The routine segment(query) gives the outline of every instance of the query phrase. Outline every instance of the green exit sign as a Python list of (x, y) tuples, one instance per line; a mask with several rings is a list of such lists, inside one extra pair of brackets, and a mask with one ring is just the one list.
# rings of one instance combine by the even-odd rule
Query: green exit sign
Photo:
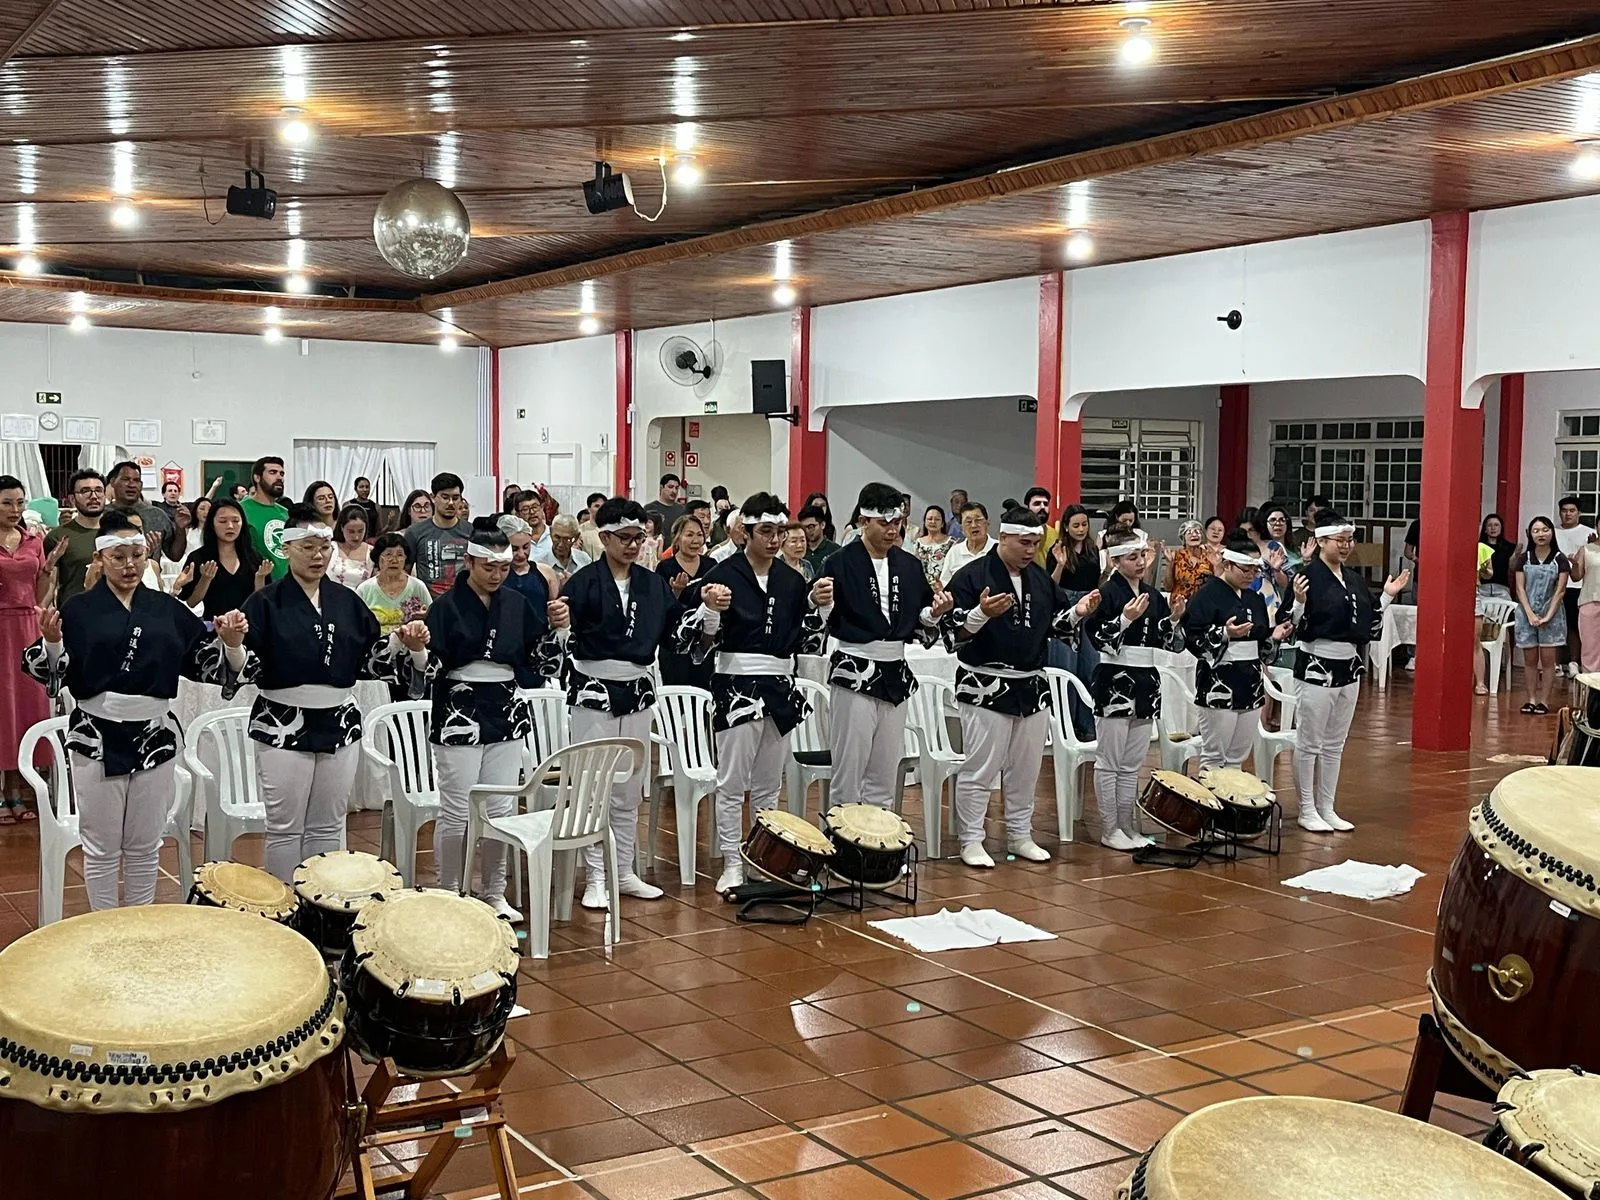
[(49, 404), (58, 405), (62, 403), (62, 393), (58, 392), (42, 391), (36, 392), (36, 402), (39, 404)]
[(706, 415), (714, 415), (718, 413), (718, 401), (705, 400), (703, 410)]

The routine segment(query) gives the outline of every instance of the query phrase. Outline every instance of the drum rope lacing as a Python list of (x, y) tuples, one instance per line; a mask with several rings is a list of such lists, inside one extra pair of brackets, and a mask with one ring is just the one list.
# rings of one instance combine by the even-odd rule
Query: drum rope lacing
[(1541, 849), (1513, 830), (1494, 810), (1490, 800), (1487, 796), (1480, 805), (1484, 821), (1490, 831), (1521, 857), (1535, 860), (1549, 873), (1591, 893), (1600, 892), (1595, 877)]
[(294, 1029), (268, 1042), (218, 1058), (171, 1064), (134, 1066), (101, 1064), (54, 1056), (47, 1056), (10, 1039), (0, 1038), (0, 1058), (36, 1075), (102, 1084), (147, 1086), (185, 1083), (255, 1067), (296, 1049), (322, 1030), (333, 1012), (339, 998), (339, 989), (330, 978), (327, 996), (316, 1013)]

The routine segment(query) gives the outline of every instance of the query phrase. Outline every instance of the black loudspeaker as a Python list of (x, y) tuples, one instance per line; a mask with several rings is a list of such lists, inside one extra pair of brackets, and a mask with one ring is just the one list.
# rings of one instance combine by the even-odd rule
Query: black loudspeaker
[(785, 360), (751, 360), (753, 412), (760, 415), (773, 416), (786, 416), (789, 411), (786, 382), (787, 366)]

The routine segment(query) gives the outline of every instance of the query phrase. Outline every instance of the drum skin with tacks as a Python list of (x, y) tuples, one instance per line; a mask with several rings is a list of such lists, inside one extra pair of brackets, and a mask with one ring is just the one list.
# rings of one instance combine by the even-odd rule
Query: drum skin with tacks
[(1223, 804), (1207, 787), (1181, 773), (1165, 770), (1154, 770), (1138, 800), (1138, 808), (1150, 819), (1180, 835), (1197, 838), (1214, 822)]
[(1214, 829), (1242, 840), (1249, 840), (1259, 837), (1268, 831), (1275, 796), (1268, 784), (1256, 776), (1235, 768), (1201, 768), (1199, 783), (1212, 792), (1222, 804), (1214, 816)]
[(395, 866), (375, 856), (361, 851), (338, 850), (312, 856), (295, 870), (293, 891), (299, 899), (295, 922), (297, 928), (330, 959), (339, 959), (350, 944), (351, 932), (360, 909), (373, 900), (403, 889), (404, 881)]
[(1485, 1144), (1547, 1179), (1577, 1200), (1591, 1200), (1600, 1195), (1600, 1075), (1589, 1075), (1578, 1069), (1537, 1071), (1515, 1075), (1501, 1090), (1495, 1108), (1497, 1124)]
[(31, 932), (0, 953), (0, 1194), (7, 1200), (329, 1200), (349, 1161), (356, 1097), (343, 1044), (345, 1003), (314, 946), (289, 927), (235, 910), (202, 905), (160, 905), (93, 912)]
[(740, 852), (741, 858), (753, 873), (772, 882), (809, 891), (837, 850), (828, 837), (802, 818), (781, 809), (757, 811)]
[(901, 879), (913, 839), (910, 827), (900, 816), (888, 809), (867, 803), (835, 804), (823, 818), (828, 838), (836, 851), (828, 863), (829, 871), (840, 878), (870, 889), (887, 888)]
[(1473, 1141), (1438, 1127), (1367, 1105), (1309, 1097), (1258, 1096), (1215, 1103), (1183, 1118), (1138, 1162), (1131, 1177), (1116, 1191), (1117, 1200), (1563, 1200), (1561, 1193), (1535, 1175)]
[(259, 868), (231, 861), (215, 861), (202, 864), (196, 871), (188, 902), (196, 905), (227, 908), (286, 924), (292, 924), (300, 904), (292, 887)]
[(1441, 1034), (1457, 1058), (1493, 1092), (1517, 1071), (1573, 1066), (1600, 1072), (1600, 1020), (1595, 1019), (1600, 979), (1600, 769), (1539, 766), (1508, 774), (1469, 815), (1469, 832), (1452, 866), (1440, 899), (1434, 961), (1427, 980)]

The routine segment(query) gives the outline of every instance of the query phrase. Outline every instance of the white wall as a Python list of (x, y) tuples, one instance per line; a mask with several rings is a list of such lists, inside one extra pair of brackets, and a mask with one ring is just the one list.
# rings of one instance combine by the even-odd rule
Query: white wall
[(771, 431), (767, 417), (753, 414), (722, 414), (697, 418), (701, 435), (688, 441), (699, 456), (699, 467), (687, 471), (687, 477), (701, 488), (701, 494), (707, 496), (714, 485), (724, 485), (737, 505), (756, 492), (772, 489)]
[[(1293, 379), (1406, 375), (1422, 378), (1425, 355), (1429, 255), (1428, 224), (1416, 223), (1068, 271), (1063, 416), (1071, 417), (1074, 399), (1100, 392)], [(1235, 309), (1243, 315), (1243, 325), (1236, 331), (1217, 319)]]
[(615, 344), (612, 336), (608, 335), (500, 350), (500, 458), (502, 479), (513, 479), (525, 485), (536, 480), (517, 478), (518, 453), (541, 453), (553, 446), (578, 445), (579, 483), (609, 492), (613, 483), (609, 459), (615, 434)]
[(1527, 374), (1525, 379), (1523, 447), (1519, 524), (1524, 527), (1533, 515), (1553, 516), (1559, 487), (1554, 442), (1557, 435), (1559, 414), (1563, 411), (1600, 409), (1600, 370)]
[[(161, 420), (163, 442), (158, 448), (130, 447), (130, 452), (183, 467), (185, 496), (202, 493), (197, 467), (202, 459), (250, 459), (276, 453), (291, 463), (294, 439), (341, 438), (435, 442), (437, 468), (471, 476), (478, 461), (477, 396), (479, 356), (467, 350), (448, 355), (435, 347), (314, 340), (304, 356), (297, 338), (270, 345), (257, 336), (177, 333), (99, 328), (77, 335), (57, 326), (0, 323), (0, 412), (39, 414), (35, 391), (61, 391), (60, 415), (100, 418), (102, 444), (122, 443), (126, 419)], [(227, 444), (218, 446), (192, 444), (192, 419), (226, 420)], [(291, 476), (287, 491), (293, 495), (308, 482)], [(63, 441), (59, 431), (46, 440)]]

